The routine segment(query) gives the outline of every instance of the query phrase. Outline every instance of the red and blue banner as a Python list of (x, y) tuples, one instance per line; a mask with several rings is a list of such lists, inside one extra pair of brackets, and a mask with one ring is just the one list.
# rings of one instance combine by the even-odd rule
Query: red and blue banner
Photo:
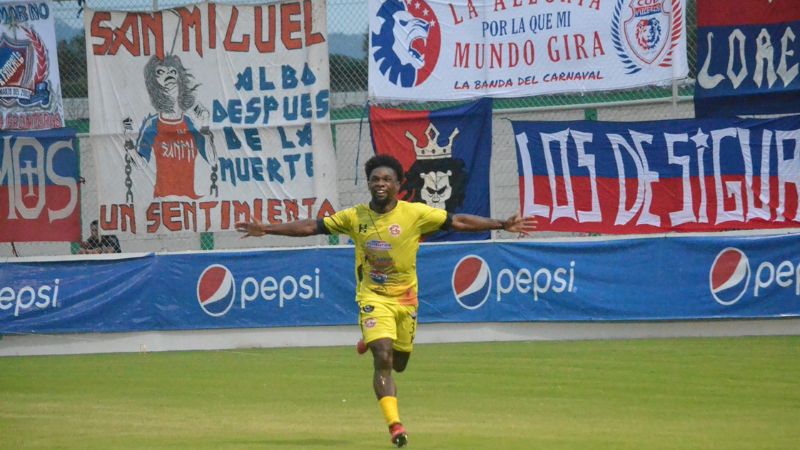
[(516, 142), (520, 182), (521, 208), (525, 217), (538, 217), (538, 230), (623, 234), (781, 228), (800, 227), (798, 200), (800, 196), (800, 115), (779, 119), (697, 119), (624, 123), (585, 121), (553, 122), (512, 122)]
[(800, 37), (800, 0), (747, 0), (737, 1), (734, 8), (728, 0), (704, 0), (697, 2), (697, 53), (698, 73), (695, 88), (695, 108), (697, 117), (727, 117), (739, 115), (800, 113)]
[(0, 132), (0, 242), (27, 241), (80, 241), (79, 171), (76, 134), (73, 129), (63, 128), (45, 131)]
[[(621, 321), (800, 317), (800, 234), (770, 236), (732, 236), (620, 239), (573, 242), (486, 242), (422, 244), (418, 260), (421, 323), (460, 323), (542, 321)], [(11, 260), (0, 262), (0, 334), (117, 332), (345, 325), (357, 324), (358, 308), (354, 300), (353, 247), (336, 247), (245, 252), (213, 252), (149, 255), (119, 259), (91, 259), (74, 257), (63, 261), (40, 262)]]
[[(377, 154), (389, 154), (398, 159), (406, 172), (399, 196), (405, 200), (425, 203), (433, 207), (444, 209), (451, 213), (465, 213), (486, 216), (490, 216), (490, 169), (492, 136), (491, 129), (492, 99), (483, 99), (459, 106), (429, 111), (409, 111), (370, 106), (370, 122), (373, 146)], [(440, 233), (427, 239), (431, 241), (487, 239), (491, 236), (489, 231), (480, 233)]]

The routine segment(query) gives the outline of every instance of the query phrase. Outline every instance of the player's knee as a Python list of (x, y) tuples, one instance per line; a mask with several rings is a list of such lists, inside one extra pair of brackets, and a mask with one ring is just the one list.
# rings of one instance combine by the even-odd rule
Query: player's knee
[(376, 368), (391, 368), (393, 365), (393, 353), (391, 348), (386, 348), (379, 346), (373, 346), (372, 351), (374, 362)]
[(410, 353), (395, 351), (393, 357), (393, 369), (397, 372), (403, 372), (406, 368), (410, 357)]

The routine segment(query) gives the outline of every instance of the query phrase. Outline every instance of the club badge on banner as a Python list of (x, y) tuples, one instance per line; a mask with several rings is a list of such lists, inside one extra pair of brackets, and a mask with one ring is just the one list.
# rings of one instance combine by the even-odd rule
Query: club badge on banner
[(619, 234), (676, 231), (711, 231), (800, 227), (800, 115), (767, 120), (705, 119), (618, 123), (585, 121), (561, 122), (512, 122), (518, 153), (521, 205), (524, 217), (538, 217), (539, 230), (593, 232)]
[(43, 130), (64, 127), (64, 118), (54, 22), (50, 1), (7, 1), (0, 3), (0, 130)]
[(253, 217), (272, 223), (329, 215), (338, 208), (336, 166), (330, 127), (328, 50), (325, 1), (303, 0), (236, 6), (207, 3), (147, 13), (86, 10), (85, 17), (90, 93), (91, 141), (97, 169), (101, 229), (121, 233), (158, 234), (231, 230), (235, 222)]
[(695, 109), (697, 117), (726, 117), (741, 115), (800, 113), (800, 75), (798, 71), (800, 48), (800, 0), (738, 0), (734, 9), (728, 0), (704, 0), (697, 2), (697, 57), (698, 71), (695, 89)]
[(30, 241), (78, 241), (80, 237), (80, 205), (78, 156), (75, 130), (66, 127), (52, 130), (34, 131), (0, 131), (0, 242)]
[(481, 96), (515, 97), (557, 93), (608, 90), (663, 83), (687, 77), (685, 0), (575, 0), (571, 1), (419, 0), (369, 0), (370, 40), (369, 63), (369, 94), (371, 98), (427, 101), (476, 98)]
[[(398, 158), (406, 172), (404, 181), (401, 186), (400, 197), (408, 201), (425, 203), (436, 208), (444, 209), (451, 213), (465, 213), (486, 216), (490, 215), (490, 170), (492, 134), (491, 129), (492, 99), (482, 99), (465, 105), (429, 111), (410, 111), (370, 106), (370, 124), (374, 149), (379, 154), (388, 154)], [(428, 241), (489, 239), (491, 232), (473, 233), (442, 232), (428, 238)]]

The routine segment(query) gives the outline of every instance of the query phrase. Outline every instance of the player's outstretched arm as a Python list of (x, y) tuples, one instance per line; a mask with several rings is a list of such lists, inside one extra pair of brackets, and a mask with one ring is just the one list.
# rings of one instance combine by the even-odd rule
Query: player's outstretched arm
[(269, 234), (298, 237), (308, 236), (320, 234), (316, 220), (310, 219), (300, 220), (286, 223), (270, 224), (264, 224), (255, 219), (249, 222), (237, 222), (235, 225), (237, 231), (244, 233), (242, 238), (251, 237), (259, 237)]
[[(524, 232), (523, 227), (523, 219), (520, 214), (516, 214), (505, 220), (499, 220), (475, 215), (465, 214), (454, 214), (450, 228), (454, 231), (475, 232), (491, 230), (503, 230), (515, 233)], [(530, 230), (531, 219), (527, 219), (525, 230)]]

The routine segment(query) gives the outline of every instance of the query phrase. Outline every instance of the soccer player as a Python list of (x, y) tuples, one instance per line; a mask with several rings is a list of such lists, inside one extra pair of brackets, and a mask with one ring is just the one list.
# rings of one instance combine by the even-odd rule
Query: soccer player
[(243, 237), (271, 234), (293, 236), (339, 233), (348, 234), (355, 244), (356, 299), (360, 308), (359, 319), (363, 338), (357, 345), (359, 354), (371, 350), (373, 357), (373, 387), (391, 436), (391, 442), (398, 447), (406, 446), (408, 437), (399, 417), (395, 383), (391, 371), (403, 372), (408, 364), (416, 331), (418, 303), (418, 284), (416, 270), (416, 258), (421, 237), (439, 230), (474, 232), (501, 229), (512, 232), (522, 232), (522, 218), (518, 214), (504, 221), (469, 214), (451, 214), (444, 210), (433, 208), (423, 203), (411, 203), (396, 199), (404, 176), (401, 164), (391, 156), (379, 155), (371, 158), (364, 164), (371, 198), (369, 204), (360, 204), (319, 220), (309, 219), (277, 224), (263, 224), (256, 220), (236, 223), (237, 231), (245, 233)]

